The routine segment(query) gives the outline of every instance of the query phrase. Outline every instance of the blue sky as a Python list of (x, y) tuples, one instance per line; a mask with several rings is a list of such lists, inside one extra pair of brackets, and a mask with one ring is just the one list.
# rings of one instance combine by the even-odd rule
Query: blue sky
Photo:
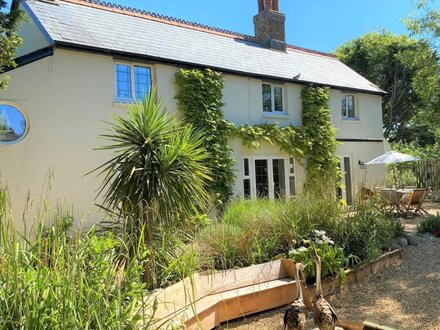
[[(333, 51), (336, 47), (344, 42), (372, 31), (379, 31), (386, 29), (394, 33), (408, 33), (401, 20), (414, 11), (414, 0), (280, 0), (280, 10), (285, 13), (287, 18), (286, 25), (287, 41), (292, 44), (304, 47), (325, 51)], [(142, 1), (128, 0), (106, 0), (111, 2), (139, 8), (171, 16), (248, 34), (253, 35), (253, 24), (252, 17), (257, 13), (257, 0), (146, 0)]]

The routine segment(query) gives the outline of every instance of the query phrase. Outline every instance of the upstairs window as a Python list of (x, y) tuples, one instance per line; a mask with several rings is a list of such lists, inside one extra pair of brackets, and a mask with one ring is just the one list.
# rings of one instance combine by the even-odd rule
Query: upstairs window
[(130, 101), (142, 99), (144, 93), (147, 97), (151, 88), (151, 68), (147, 66), (143, 66), (117, 63), (115, 66), (115, 96), (116, 100), (121, 101)]
[(341, 114), (343, 119), (356, 119), (355, 97), (353, 94), (352, 94), (342, 94), (341, 105)]
[(283, 87), (281, 86), (269, 84), (262, 84), (262, 92), (263, 112), (268, 113), (284, 113), (283, 89)]

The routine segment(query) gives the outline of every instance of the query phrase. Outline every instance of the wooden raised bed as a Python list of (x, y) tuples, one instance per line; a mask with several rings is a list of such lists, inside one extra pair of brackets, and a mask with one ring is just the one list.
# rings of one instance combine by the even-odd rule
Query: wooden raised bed
[[(290, 260), (284, 259), (258, 265), (225, 271), (213, 272), (209, 274), (196, 274), (163, 290), (158, 290), (148, 301), (152, 302), (145, 312), (145, 319), (154, 319), (149, 325), (153, 328), (167, 328), (170, 324), (185, 325), (187, 329), (211, 329), (223, 322), (286, 305), (296, 300), (296, 284), (294, 280), (294, 263)], [(363, 280), (366, 276), (381, 271), (388, 266), (398, 263), (402, 257), (402, 250), (397, 250), (386, 254), (358, 270), (346, 270), (348, 284)], [(339, 289), (339, 278), (330, 278), (323, 281), (322, 286), (324, 295), (328, 295)], [(310, 297), (314, 296), (314, 286), (309, 286), (305, 289)]]

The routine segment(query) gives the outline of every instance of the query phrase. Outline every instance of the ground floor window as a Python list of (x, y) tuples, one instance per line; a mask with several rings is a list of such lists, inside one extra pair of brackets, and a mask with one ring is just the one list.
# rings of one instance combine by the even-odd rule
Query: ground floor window
[(260, 198), (279, 199), (294, 196), (296, 191), (295, 182), (295, 162), (292, 157), (272, 156), (259, 157), (243, 157), (243, 196), (246, 198)]

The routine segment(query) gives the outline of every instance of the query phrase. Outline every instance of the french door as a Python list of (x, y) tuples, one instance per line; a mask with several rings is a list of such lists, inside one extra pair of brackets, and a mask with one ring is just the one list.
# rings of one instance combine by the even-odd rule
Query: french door
[(294, 185), (295, 183), (294, 176), (293, 157), (292, 159), (281, 157), (257, 157), (253, 159), (254, 175), (253, 181), (254, 190), (252, 195), (258, 198), (281, 199), (294, 194), (295, 189)]

